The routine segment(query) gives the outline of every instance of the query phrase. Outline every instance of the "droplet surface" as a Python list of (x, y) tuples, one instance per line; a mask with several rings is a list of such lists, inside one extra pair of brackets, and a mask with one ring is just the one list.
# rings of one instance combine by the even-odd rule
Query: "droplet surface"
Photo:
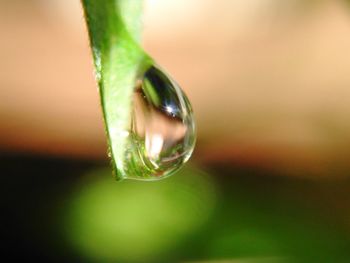
[(137, 80), (133, 96), (132, 114), (129, 131), (124, 162), (124, 177), (132, 179), (153, 180), (163, 178), (170, 175), (180, 168), (190, 157), (194, 148), (196, 138), (195, 131), (195, 124), (191, 104), (178, 84), (156, 66), (152, 65), (141, 73)]

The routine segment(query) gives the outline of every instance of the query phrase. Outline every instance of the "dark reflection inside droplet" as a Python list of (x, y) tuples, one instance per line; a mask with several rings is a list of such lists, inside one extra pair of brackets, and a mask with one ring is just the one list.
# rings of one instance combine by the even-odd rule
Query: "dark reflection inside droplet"
[[(177, 84), (172, 81), (164, 74), (157, 68), (152, 66), (145, 72), (144, 79), (143, 88), (146, 94), (146, 97), (150, 103), (151, 103), (156, 107), (166, 113), (177, 116), (181, 118), (181, 108), (183, 103), (180, 102), (181, 98), (179, 95), (180, 91), (182, 93), (179, 89)], [(157, 94), (157, 97), (152, 95)]]

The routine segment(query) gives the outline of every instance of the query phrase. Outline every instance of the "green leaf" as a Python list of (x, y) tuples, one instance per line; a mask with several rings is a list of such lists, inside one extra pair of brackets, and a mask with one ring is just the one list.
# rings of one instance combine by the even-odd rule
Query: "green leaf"
[(120, 180), (126, 177), (124, 166), (124, 157), (127, 140), (125, 132), (130, 124), (131, 116), (132, 95), (135, 85), (135, 81), (141, 65), (145, 65), (151, 63), (151, 59), (146, 55), (138, 43), (140, 39), (141, 25), (142, 0), (82, 0), (86, 20), (89, 34), (100, 95), (106, 131), (108, 139), (109, 149), (113, 167), (115, 172), (116, 179)]

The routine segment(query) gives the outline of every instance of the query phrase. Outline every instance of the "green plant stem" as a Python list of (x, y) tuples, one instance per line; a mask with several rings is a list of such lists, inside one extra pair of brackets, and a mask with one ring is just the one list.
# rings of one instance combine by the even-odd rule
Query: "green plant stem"
[(94, 61), (96, 76), (98, 82), (100, 95), (110, 154), (117, 181), (127, 177), (123, 172), (125, 148), (127, 141), (127, 133), (130, 123), (131, 115), (132, 95), (140, 63), (145, 60), (147, 56), (137, 43), (140, 39), (141, 23), (142, 0), (82, 0)]

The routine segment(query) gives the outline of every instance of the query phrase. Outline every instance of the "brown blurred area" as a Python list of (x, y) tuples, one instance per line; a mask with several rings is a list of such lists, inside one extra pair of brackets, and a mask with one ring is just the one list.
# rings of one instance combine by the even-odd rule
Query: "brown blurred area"
[[(350, 75), (348, 71), (350, 67), (350, 7), (346, 1), (335, 0), (311, 1), (296, 0), (282, 1), (277, 0), (219, 1), (202, 0), (160, 1), (145, 1), (143, 46), (182, 86), (193, 104), (198, 126), (198, 146), (194, 156), (199, 163), (238, 163), (300, 176), (346, 176), (349, 170), (350, 142)], [(0, 147), (9, 151), (30, 152), (91, 158), (106, 158), (106, 145), (98, 94), (93, 75), (92, 63), (84, 21), (79, 1), (37, 0), (26, 1), (22, 0), (8, 1), (0, 0)]]

